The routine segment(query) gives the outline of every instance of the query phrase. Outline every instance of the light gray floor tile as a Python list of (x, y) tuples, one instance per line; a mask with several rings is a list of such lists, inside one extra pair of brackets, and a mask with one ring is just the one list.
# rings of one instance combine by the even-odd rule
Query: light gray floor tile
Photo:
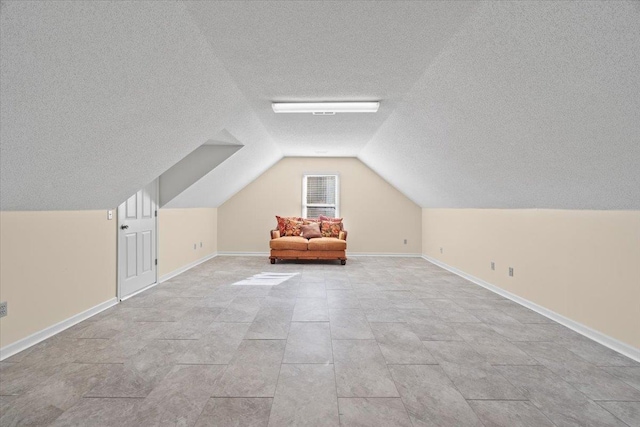
[(509, 300), (507, 300), (496, 306), (498, 309), (523, 324), (548, 323), (553, 323), (552, 320), (540, 314)]
[(563, 379), (592, 399), (599, 400), (640, 401), (640, 392), (631, 386), (603, 370), (585, 361), (570, 351), (558, 344), (545, 342), (523, 342), (516, 345)]
[(414, 426), (465, 426), (482, 427), (481, 422), (447, 376), (439, 366), (429, 365), (395, 365), (390, 367), (393, 378), (398, 388), (400, 395)]
[(333, 340), (333, 350), (338, 396), (343, 397), (397, 397), (398, 393), (388, 370), (384, 359), (379, 349), (377, 342), (373, 340)]
[(281, 369), (275, 396), (271, 411), (269, 426), (277, 427), (284, 426), (339, 426), (335, 377), (333, 365), (326, 365), (314, 364), (310, 365), (300, 364), (284, 364)]
[(298, 297), (309, 298), (326, 298), (327, 296), (324, 282), (312, 282), (308, 283), (302, 283), (299, 288)]
[(471, 314), (471, 313), (459, 306), (449, 299), (424, 299), (423, 302), (426, 307), (430, 309), (442, 320), (449, 323), (474, 323), (481, 321)]
[(189, 343), (189, 340), (160, 340), (151, 342), (122, 365), (112, 365), (108, 376), (97, 384), (84, 397), (106, 397), (121, 398), (128, 397), (132, 398), (145, 397), (162, 381), (182, 354)]
[(410, 427), (412, 426), (403, 403), (400, 398), (338, 398), (340, 417), (340, 425), (346, 427)]
[(285, 340), (244, 340), (241, 344), (220, 381), (216, 385), (213, 396), (220, 397), (273, 397), (276, 387), (277, 380), (285, 347)]
[(461, 341), (424, 341), (423, 344), (439, 363), (446, 362), (461, 364), (483, 363), (487, 361), (487, 359), (479, 353), (468, 343)]
[(292, 321), (310, 321), (319, 322), (329, 321), (328, 308), (326, 298), (298, 298), (294, 310)]
[(267, 427), (269, 420), (269, 416), (272, 403), (272, 398), (211, 398), (208, 402), (196, 423), (196, 427)]
[(0, 414), (0, 425), (4, 426), (17, 425), (46, 425), (54, 420), (66, 410), (73, 406), (89, 390), (97, 383), (104, 379), (108, 375), (109, 365), (87, 364), (80, 364), (73, 363), (57, 366), (58, 373), (46, 379), (31, 390), (12, 401), (8, 408)]
[(235, 298), (215, 320), (217, 322), (252, 322), (257, 314), (261, 307), (262, 298), (240, 296)]
[(592, 363), (597, 366), (609, 367), (614, 366), (631, 366), (640, 367), (640, 363), (618, 353), (600, 344), (585, 337), (577, 337), (573, 339), (561, 340), (559, 343), (582, 358)]
[[(396, 308), (366, 308), (364, 312), (369, 322), (387, 323), (396, 322), (405, 323), (406, 319), (405, 310)], [(360, 299), (361, 303), (364, 301)]]
[(351, 284), (349, 279), (345, 278), (327, 277), (325, 280), (325, 286), (326, 290), (351, 290)]
[(436, 315), (433, 311), (427, 308), (409, 308), (407, 309), (403, 309), (405, 319), (407, 323), (412, 324), (432, 324), (441, 321), (440, 317)]
[(73, 407), (66, 411), (50, 425), (58, 427), (130, 427), (141, 425), (135, 421), (137, 410), (143, 399), (121, 398), (82, 398)]
[(509, 341), (524, 341), (528, 342), (535, 341), (552, 341), (574, 337), (576, 333), (561, 325), (555, 324), (501, 324), (493, 324), (489, 326)]
[(409, 326), (414, 333), (423, 341), (462, 341), (463, 339), (457, 334), (452, 326), (452, 324), (446, 323), (439, 319), (431, 322), (417, 323), (408, 323)]
[(454, 325), (455, 331), (491, 364), (496, 365), (535, 365), (539, 363), (534, 359), (517, 347), (506, 340), (486, 325), (470, 323), (468, 324), (458, 324)]
[(332, 363), (333, 361), (330, 327), (328, 322), (292, 322), (286, 346), (283, 363)]
[(245, 336), (250, 326), (250, 323), (220, 323), (216, 322), (209, 325), (208, 332), (201, 339), (186, 343), (185, 349), (177, 359), (177, 363), (188, 364), (228, 364)]
[(437, 363), (433, 357), (425, 347), (420, 339), (411, 329), (406, 323), (371, 323), (371, 327), (387, 364), (435, 364)]
[(543, 366), (498, 366), (494, 367), (513, 384), (523, 390), (530, 401), (554, 423), (559, 426), (612, 426), (623, 427), (624, 424), (555, 374)]
[(329, 313), (331, 333), (332, 339), (374, 339), (374, 337), (366, 317), (361, 309), (330, 309)]
[(56, 365), (32, 365), (21, 363), (14, 363), (0, 362), (0, 395), (18, 395), (23, 394), (40, 384), (50, 377), (59, 372), (60, 367)]
[(482, 322), (488, 325), (523, 325), (519, 322), (516, 319), (501, 311), (492, 308), (488, 309), (484, 309), (480, 310), (474, 309), (467, 310)]
[(478, 353), (468, 344), (464, 342), (446, 341), (440, 342), (430, 341), (423, 344), (431, 352), (447, 375), (466, 399), (496, 399), (509, 400), (525, 398), (521, 392), (514, 387), (491, 366), (482, 355)]
[(602, 369), (611, 374), (615, 376), (640, 391), (640, 366), (636, 367), (603, 367)]
[(360, 303), (355, 292), (350, 290), (327, 290), (327, 295), (328, 307), (331, 309), (360, 308)]
[(476, 400), (468, 402), (471, 407), (481, 420), (485, 427), (555, 427), (532, 403), (525, 401), (508, 401)]
[(176, 365), (172, 370), (156, 388), (148, 395), (137, 409), (136, 419), (140, 420), (140, 425), (181, 425), (190, 426), (194, 425), (212, 393), (215, 383), (221, 378), (226, 366), (222, 365)]
[(244, 339), (287, 339), (290, 324), (293, 312), (293, 308), (284, 307), (262, 307), (256, 316), (247, 333)]
[(631, 427), (640, 427), (640, 402), (624, 402), (606, 401), (597, 403), (604, 408)]

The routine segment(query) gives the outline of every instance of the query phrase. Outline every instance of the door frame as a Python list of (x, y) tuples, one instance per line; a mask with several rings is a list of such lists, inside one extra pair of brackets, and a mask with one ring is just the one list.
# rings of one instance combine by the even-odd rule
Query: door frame
[[(159, 276), (158, 272), (159, 270), (159, 262), (155, 266), (155, 281), (151, 284), (127, 296), (122, 297), (121, 280), (121, 270), (122, 266), (120, 262), (120, 253), (121, 249), (120, 240), (120, 227), (122, 224), (122, 219), (119, 214), (119, 209), (116, 208), (116, 221), (117, 225), (116, 230), (116, 275), (117, 282), (116, 297), (119, 302), (123, 301), (140, 293), (141, 293), (158, 284)], [(156, 195), (154, 218), (155, 248), (156, 260), (159, 260), (159, 240), (158, 235), (159, 231), (158, 222), (159, 198), (159, 178), (154, 179)]]

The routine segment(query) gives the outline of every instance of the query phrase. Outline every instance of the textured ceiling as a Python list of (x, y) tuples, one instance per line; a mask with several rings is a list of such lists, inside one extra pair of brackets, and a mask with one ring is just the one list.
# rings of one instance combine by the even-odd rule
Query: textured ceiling
[[(301, 156), (321, 154), (325, 156), (356, 156), (414, 84), (475, 7), (471, 2), (297, 2), (293, 1), (271, 2), (218, 2), (186, 1), (185, 5), (209, 42), (215, 55), (221, 60), (282, 152), (286, 156)], [(273, 114), (271, 101), (306, 101), (383, 100), (379, 112), (375, 114), (346, 114), (325, 117), (300, 114)]]
[[(635, 2), (121, 2), (1, 2), (0, 201), (3, 210), (112, 208), (204, 143), (239, 142), (243, 148), (170, 202), (167, 207), (218, 206), (285, 156), (356, 156), (405, 194), (423, 207), (451, 207), (640, 209), (640, 6)], [(381, 100), (381, 109), (377, 114), (322, 116), (272, 113), (270, 101)]]

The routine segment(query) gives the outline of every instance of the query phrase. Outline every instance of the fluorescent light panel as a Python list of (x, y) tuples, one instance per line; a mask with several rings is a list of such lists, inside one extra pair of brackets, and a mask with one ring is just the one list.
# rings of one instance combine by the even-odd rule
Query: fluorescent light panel
[(329, 115), (337, 113), (374, 113), (378, 111), (380, 102), (309, 102), (283, 103), (273, 102), (272, 106), (274, 113), (302, 113), (325, 114)]

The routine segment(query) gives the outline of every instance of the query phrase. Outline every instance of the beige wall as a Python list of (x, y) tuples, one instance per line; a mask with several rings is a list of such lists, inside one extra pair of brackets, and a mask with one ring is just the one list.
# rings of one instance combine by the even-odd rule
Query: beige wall
[(111, 299), (116, 296), (116, 219), (108, 220), (106, 210), (94, 211), (0, 212), (0, 300), (8, 302), (8, 316), (0, 319), (0, 347), (4, 347), (30, 335)]
[[(269, 231), (277, 226), (275, 216), (301, 216), (302, 178), (304, 173), (315, 172), (340, 173), (340, 216), (344, 218), (345, 228), (348, 232), (348, 253), (421, 253), (421, 209), (356, 158), (301, 158), (293, 157), (283, 159), (221, 206), (218, 211), (218, 245), (221, 252), (268, 252)], [(408, 244), (403, 244), (403, 239), (408, 239)]]
[[(467, 273), (630, 345), (640, 348), (640, 211), (505, 210), (453, 209), (423, 209), (423, 253)], [(514, 277), (507, 276), (509, 266), (514, 267)], [(490, 261), (496, 262), (496, 271), (490, 269)]]
[(159, 258), (158, 258), (159, 278), (216, 252), (217, 252), (217, 208), (192, 208), (190, 209), (160, 209), (158, 219)]

